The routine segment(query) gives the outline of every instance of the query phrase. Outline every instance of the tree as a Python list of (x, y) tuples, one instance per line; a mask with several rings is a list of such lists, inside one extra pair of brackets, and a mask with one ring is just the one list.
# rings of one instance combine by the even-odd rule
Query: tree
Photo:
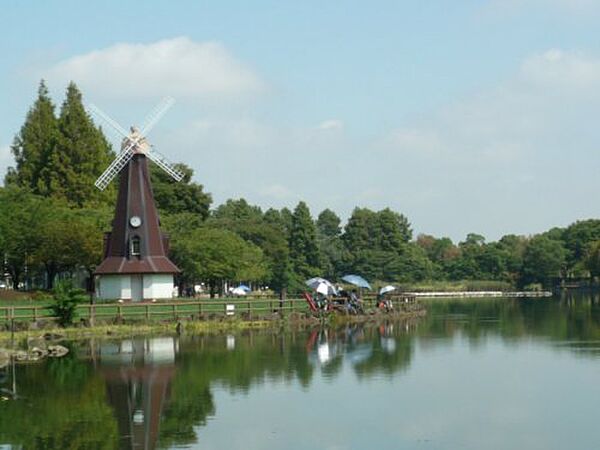
[(234, 221), (237, 220), (249, 220), (260, 221), (263, 217), (260, 207), (248, 204), (248, 203), (244, 198), (238, 200), (228, 199), (225, 204), (220, 205), (213, 213), (213, 217), (217, 219)]
[(190, 230), (186, 236), (181, 236), (173, 242), (172, 250), (173, 260), (187, 275), (192, 281), (204, 280), (209, 282), (211, 297), (215, 295), (225, 281), (258, 281), (264, 279), (267, 274), (267, 265), (262, 250), (256, 246), (243, 240), (241, 237), (230, 231), (208, 227), (201, 227)]
[(317, 230), (317, 237), (321, 259), (321, 265), (324, 277), (330, 279), (335, 278), (340, 274), (343, 251), (343, 244), (341, 240), (341, 229), (340, 225), (341, 221), (339, 217), (331, 210), (325, 209), (319, 215), (316, 222)]
[(49, 164), (44, 170), (49, 180), (50, 195), (67, 201), (80, 207), (87, 204), (93, 205), (110, 203), (115, 195), (114, 184), (101, 191), (94, 186), (94, 182), (100, 176), (113, 160), (115, 155), (101, 130), (96, 127), (83, 106), (82, 94), (72, 81), (68, 86), (66, 92), (66, 97), (62, 105), (58, 121), (59, 134), (58, 143), (49, 160)]
[(552, 240), (543, 235), (539, 235), (532, 238), (529, 242), (525, 250), (523, 257), (522, 284), (536, 283), (541, 283), (545, 285), (549, 285), (553, 278), (560, 276), (560, 272), (565, 263), (566, 257), (566, 250), (561, 242)]
[(290, 257), (292, 269), (298, 281), (318, 275), (320, 270), (320, 255), (317, 241), (316, 228), (307, 205), (301, 201), (296, 207), (293, 214), (290, 238), (289, 239)]
[(47, 205), (41, 198), (33, 195), (26, 189), (13, 186), (0, 189), (0, 246), (0, 253), (5, 263), (5, 268), (10, 274), (14, 289), (18, 289), (25, 275), (27, 267), (31, 270), (32, 256), (40, 244), (40, 237), (39, 232), (44, 226), (41, 218), (45, 216)]
[(209, 216), (209, 209), (212, 202), (212, 195), (203, 191), (203, 185), (196, 183), (192, 181), (193, 173), (193, 169), (184, 164), (175, 164), (176, 168), (184, 174), (183, 180), (177, 182), (168, 174), (163, 170), (150, 163), (150, 169), (154, 198), (158, 208), (162, 214), (174, 214), (187, 213), (196, 214), (203, 220)]
[(584, 260), (584, 264), (586, 268), (590, 273), (592, 279), (596, 278), (600, 276), (600, 239), (589, 244), (585, 259)]
[(77, 305), (86, 301), (85, 291), (79, 289), (75, 289), (70, 281), (62, 281), (57, 283), (52, 292), (53, 301), (50, 306), (50, 307), (54, 316), (58, 318), (58, 323), (63, 327), (70, 325), (72, 325)]
[(409, 223), (405, 216), (389, 209), (389, 207), (377, 212), (377, 229), (375, 232), (378, 236), (378, 246), (381, 250), (388, 251), (402, 251), (404, 245), (412, 239), (412, 231)]
[(329, 209), (324, 209), (319, 215), (316, 223), (319, 234), (324, 237), (331, 238), (338, 237), (341, 233), (341, 229), (340, 225), (341, 221), (339, 217), (333, 211)]
[(16, 164), (16, 168), (10, 168), (6, 177), (6, 185), (14, 185), (27, 188), (33, 193), (41, 195), (48, 195), (50, 191), (50, 182), (47, 169), (52, 155), (55, 151), (59, 137), (58, 122), (55, 115), (55, 107), (49, 96), (49, 92), (43, 79), (38, 87), (38, 97), (28, 112), (24, 123), (19, 132), (15, 137), (11, 148)]

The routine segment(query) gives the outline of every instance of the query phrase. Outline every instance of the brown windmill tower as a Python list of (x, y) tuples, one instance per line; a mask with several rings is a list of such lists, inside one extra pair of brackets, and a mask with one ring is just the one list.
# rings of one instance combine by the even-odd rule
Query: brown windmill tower
[(140, 132), (134, 126), (129, 133), (96, 107), (91, 105), (90, 110), (103, 119), (123, 137), (120, 153), (94, 184), (102, 191), (120, 173), (119, 189), (111, 232), (105, 234), (104, 245), (104, 259), (95, 272), (98, 282), (96, 295), (97, 299), (119, 299), (136, 301), (173, 298), (174, 275), (180, 271), (168, 258), (169, 245), (167, 236), (161, 232), (159, 216), (155, 205), (148, 167), (149, 158), (177, 181), (182, 180), (183, 174), (173, 167), (164, 157), (151, 147), (145, 137), (162, 116), (173, 105), (173, 99), (167, 98), (153, 111)]

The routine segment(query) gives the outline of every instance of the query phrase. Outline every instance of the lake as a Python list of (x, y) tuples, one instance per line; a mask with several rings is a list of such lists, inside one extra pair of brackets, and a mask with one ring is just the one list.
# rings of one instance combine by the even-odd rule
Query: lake
[(416, 320), (286, 331), (266, 330), (229, 334), (68, 342), (71, 353), (65, 358), (0, 370), (0, 448), (47, 449), (142, 449), (165, 448), (220, 449), (545, 449), (600, 449), (600, 429), (596, 415), (600, 410), (600, 296), (584, 295), (549, 299), (429, 300), (427, 317)]

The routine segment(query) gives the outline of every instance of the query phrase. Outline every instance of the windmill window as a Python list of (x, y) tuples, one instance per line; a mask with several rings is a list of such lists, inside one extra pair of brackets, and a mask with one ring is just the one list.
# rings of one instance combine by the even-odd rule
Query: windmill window
[(140, 242), (140, 238), (137, 236), (135, 236), (131, 238), (130, 243), (130, 254), (133, 256), (139, 256), (140, 254), (140, 246), (141, 248)]

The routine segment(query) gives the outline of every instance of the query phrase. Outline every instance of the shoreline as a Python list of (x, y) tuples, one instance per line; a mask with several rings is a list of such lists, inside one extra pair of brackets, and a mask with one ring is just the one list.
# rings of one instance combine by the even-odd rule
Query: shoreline
[(321, 317), (302, 313), (293, 313), (283, 316), (276, 314), (249, 320), (239, 316), (232, 318), (225, 317), (212, 320), (170, 320), (159, 322), (149, 323), (137, 321), (126, 322), (121, 324), (97, 324), (89, 327), (77, 326), (64, 328), (53, 326), (47, 328), (12, 331), (0, 331), (0, 347), (15, 346), (26, 343), (28, 339), (49, 336), (51, 341), (72, 340), (80, 340), (96, 338), (105, 339), (123, 338), (137, 336), (172, 335), (214, 333), (229, 331), (242, 331), (252, 329), (264, 329), (280, 327), (307, 327), (321, 325), (338, 325), (346, 323), (361, 323), (378, 322), (384, 320), (401, 320), (422, 317), (427, 314), (426, 308), (421, 304), (420, 307), (413, 310), (385, 313), (377, 311), (371, 311), (362, 315), (327, 314)]

